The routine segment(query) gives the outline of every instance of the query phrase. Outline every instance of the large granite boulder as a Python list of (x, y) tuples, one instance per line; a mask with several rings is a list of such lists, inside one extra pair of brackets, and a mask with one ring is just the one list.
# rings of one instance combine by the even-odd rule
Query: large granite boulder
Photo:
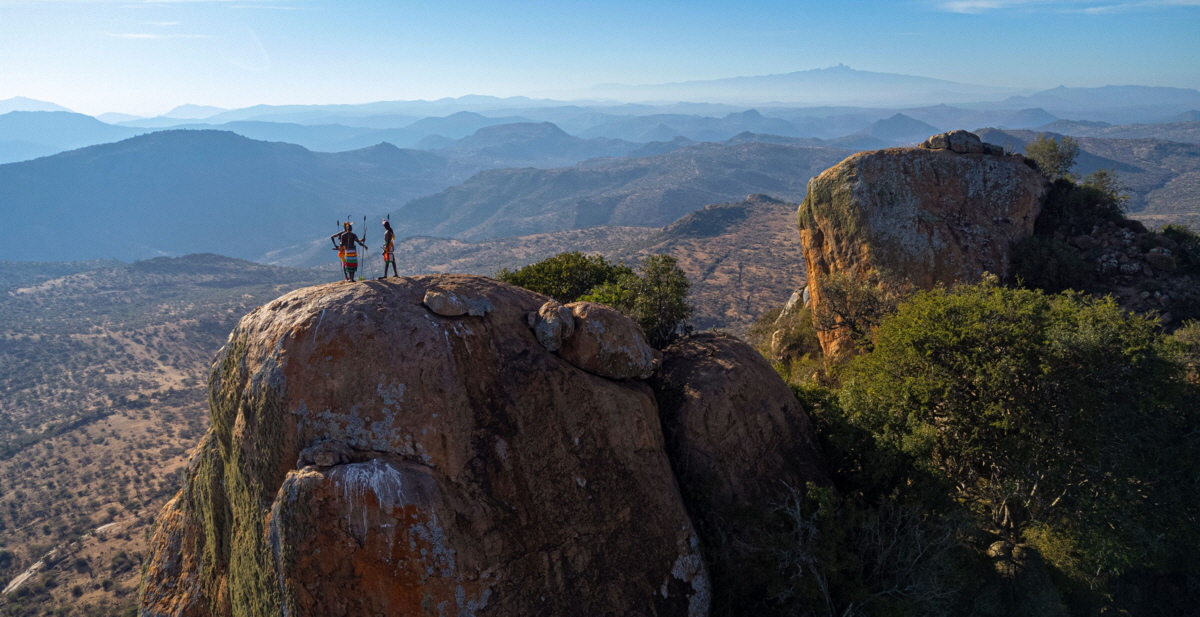
[[(978, 281), (986, 271), (1004, 278), (1009, 270), (1011, 245), (1031, 235), (1048, 183), (1044, 177), (1020, 155), (988, 154), (966, 135), (952, 133), (933, 138), (921, 148), (896, 148), (855, 154), (811, 180), (798, 217), (809, 283), (810, 305), (815, 312), (821, 311), (824, 285), (836, 274), (890, 288), (912, 287), (928, 289), (940, 284)], [(832, 328), (819, 333), (826, 354), (838, 354), (849, 345), (847, 330)]]
[(760, 353), (737, 337), (717, 332), (706, 332), (683, 339), (664, 349), (662, 367), (651, 382), (659, 402), (667, 448), (681, 486), (705, 497), (693, 510), (707, 512), (729, 505), (775, 507), (783, 504), (794, 489), (801, 492), (809, 481), (823, 485), (830, 483), (809, 418), (792, 391)]
[[(710, 591), (697, 540), (665, 454), (656, 403), (650, 387), (633, 379), (601, 377), (546, 349), (530, 326), (529, 314), (544, 307), (547, 297), (481, 277), (435, 276), (333, 284), (294, 291), (244, 316), (215, 362), (210, 385), (212, 425), (191, 463), (184, 488), (160, 515), (142, 591), (142, 616), (543, 615), (706, 615)], [(606, 331), (637, 329), (635, 324), (604, 314)], [(576, 340), (594, 312), (577, 311)]]
[[(779, 567), (768, 535), (788, 529), (779, 512), (794, 498), (805, 493), (807, 484), (829, 485), (827, 471), (811, 423), (793, 392), (759, 353), (738, 338), (722, 333), (701, 333), (679, 341), (664, 349), (661, 369), (651, 379), (660, 407), (667, 449), (689, 512), (707, 550), (714, 595), (728, 609), (731, 599), (769, 598), (773, 593), (766, 578), (750, 574)], [(765, 606), (738, 606), (739, 614), (759, 614)]]
[(655, 366), (655, 356), (641, 327), (618, 311), (605, 305), (591, 302), (575, 302), (565, 305), (573, 318), (574, 330), (568, 337), (565, 330), (559, 355), (580, 368), (602, 376), (617, 379), (635, 378), (644, 379), (651, 375)]

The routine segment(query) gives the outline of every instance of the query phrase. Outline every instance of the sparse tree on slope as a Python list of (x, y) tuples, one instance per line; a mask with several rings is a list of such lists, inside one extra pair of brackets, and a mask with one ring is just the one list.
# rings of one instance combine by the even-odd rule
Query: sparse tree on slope
[(1069, 136), (1062, 136), (1061, 139), (1049, 138), (1045, 134), (1041, 134), (1026, 146), (1026, 156), (1036, 162), (1040, 170), (1050, 179), (1071, 178), (1071, 170), (1080, 152), (1078, 141)]

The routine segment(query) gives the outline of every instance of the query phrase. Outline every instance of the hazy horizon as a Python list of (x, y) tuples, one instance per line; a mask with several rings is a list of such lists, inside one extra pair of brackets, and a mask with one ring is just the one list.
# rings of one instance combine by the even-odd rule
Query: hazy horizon
[(0, 25), (0, 100), (20, 96), (52, 102), (91, 115), (113, 112), (152, 116), (186, 103), (232, 108), (261, 104), (344, 104), (481, 95), (561, 98), (603, 84), (656, 84), (789, 73), (846, 64), (858, 70), (919, 76), (967, 84), (1030, 91), (1052, 88), (1126, 85), (1200, 88), (1200, 0), (1094, 1), (1058, 0), (981, 0), (788, 4), (770, 1), (742, 4), (660, 2), (647, 5), (629, 2), (571, 5), (543, 2), (497, 5), (464, 1), (436, 8), (364, 1), (345, 6), (322, 0), (69, 1), (65, 0), (0, 0), (5, 16)]

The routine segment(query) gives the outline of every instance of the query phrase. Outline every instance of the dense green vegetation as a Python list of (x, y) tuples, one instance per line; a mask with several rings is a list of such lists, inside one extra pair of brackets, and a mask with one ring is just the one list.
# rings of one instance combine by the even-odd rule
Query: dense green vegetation
[(495, 276), (499, 280), (550, 296), (559, 302), (588, 301), (606, 304), (623, 312), (639, 324), (653, 347), (660, 349), (690, 331), (687, 321), (694, 309), (687, 301), (690, 283), (675, 258), (668, 255), (652, 255), (641, 263), (637, 272), (622, 263), (612, 264), (602, 256), (589, 256), (574, 252), (561, 254), (516, 270), (502, 270)]
[(802, 371), (796, 358), (777, 365), (796, 389), (814, 421), (834, 475), (835, 490), (813, 488), (783, 509), (792, 522), (789, 537), (770, 540), (788, 548), (764, 558), (779, 560), (774, 586), (779, 614), (922, 615), (1104, 614), (1185, 615), (1200, 597), (1200, 564), (1193, 555), (1198, 538), (1200, 458), (1200, 389), (1197, 384), (1200, 326), (1191, 323), (1171, 335), (1163, 335), (1156, 320), (1121, 310), (1110, 298), (1002, 287), (994, 279), (975, 285), (915, 293), (872, 330), (870, 350), (838, 364), (814, 360), (812, 320), (799, 308), (786, 334), (806, 353)]
[(546, 295), (561, 303), (574, 302), (598, 286), (617, 283), (620, 278), (633, 275), (633, 270), (622, 263), (612, 264), (603, 255), (586, 255), (580, 252), (569, 252), (559, 254), (516, 270), (502, 269), (495, 275), (496, 279)]

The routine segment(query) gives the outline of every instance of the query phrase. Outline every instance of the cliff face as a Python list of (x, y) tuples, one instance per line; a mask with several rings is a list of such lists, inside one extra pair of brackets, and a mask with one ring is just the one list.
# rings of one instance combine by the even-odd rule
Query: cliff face
[[(549, 615), (554, 614), (705, 615), (711, 593), (696, 538), (666, 455), (653, 391), (640, 381), (602, 377), (547, 349), (530, 326), (547, 298), (481, 277), (440, 276), (319, 286), (287, 294), (243, 317), (216, 362), (210, 384), (212, 427), (193, 458), (184, 488), (161, 513), (143, 586), (142, 616), (417, 615)], [(652, 360), (633, 322), (615, 323), (612, 315), (589, 317), (586, 307), (569, 307), (556, 315), (573, 318), (573, 336), (619, 337), (590, 343), (597, 349), (626, 349), (637, 373)], [(613, 359), (593, 363), (601, 372)]]
[[(898, 148), (855, 154), (810, 181), (806, 198), (799, 209), (799, 224), (808, 277), (811, 306), (817, 311), (824, 300), (823, 290), (832, 276), (841, 275), (860, 281), (872, 278), (885, 288), (911, 285), (926, 289), (942, 284), (978, 280), (985, 271), (1004, 277), (1008, 271), (1012, 244), (1031, 235), (1048, 183), (1021, 155), (1007, 155), (969, 133), (958, 131), (932, 138), (919, 148)], [(832, 328), (819, 333), (824, 351), (832, 355), (847, 347), (847, 332)]]

